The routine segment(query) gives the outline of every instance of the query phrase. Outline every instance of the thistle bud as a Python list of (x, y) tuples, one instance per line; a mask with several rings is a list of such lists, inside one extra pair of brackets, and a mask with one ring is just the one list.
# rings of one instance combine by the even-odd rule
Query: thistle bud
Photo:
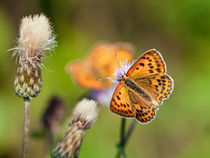
[(69, 128), (60, 142), (59, 142), (54, 150), (53, 154), (53, 158), (64, 158), (62, 157), (68, 158), (73, 157), (73, 158), (78, 156), (79, 150), (83, 140), (85, 133), (85, 131), (91, 127), (94, 123), (97, 117), (99, 109), (97, 104), (95, 101), (86, 99), (84, 99), (78, 103), (75, 108), (72, 114), (72, 121), (70, 124)]
[(55, 136), (60, 127), (64, 120), (67, 108), (67, 106), (61, 98), (57, 96), (52, 96), (49, 101), (47, 106), (42, 116), (42, 123), (44, 128), (48, 130), (53, 135), (51, 136)]
[(48, 18), (41, 14), (42, 15), (29, 16), (22, 19), (21, 22), (19, 35), (18, 42), (18, 46), (13, 50), (15, 50), (14, 55), (17, 55), (19, 65), (15, 79), (14, 86), (15, 92), (19, 97), (26, 98), (36, 97), (40, 92), (42, 87), (41, 66), (41, 61), (42, 63), (43, 56), (46, 50), (52, 50), (55, 46), (55, 38), (52, 33), (52, 28), (50, 25)]

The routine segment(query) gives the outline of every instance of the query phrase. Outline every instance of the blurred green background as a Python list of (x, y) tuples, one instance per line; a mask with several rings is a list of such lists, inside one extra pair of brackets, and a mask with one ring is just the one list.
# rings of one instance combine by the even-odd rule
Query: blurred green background
[[(40, 0), (1, 0), (0, 5), (0, 158), (17, 158), (21, 157), (21, 151), (23, 127), (23, 115), (24, 111), (23, 100), (17, 97), (13, 91), (13, 83), (17, 68), (16, 60), (11, 58), (12, 52), (7, 52), (8, 49), (16, 46), (16, 41), (18, 34), (20, 19), (24, 16), (31, 14), (44, 13), (49, 17), (54, 27), (57, 36), (58, 46), (52, 56), (44, 62), (45, 66), (53, 72), (42, 70), (43, 78), (43, 89), (39, 96), (33, 99), (31, 105), (31, 129), (36, 130), (41, 129), (40, 118), (46, 106), (47, 102), (52, 95), (56, 94), (64, 98), (69, 107), (69, 113), (68, 120), (70, 121), (70, 114), (72, 109), (85, 90), (74, 84), (64, 69), (65, 65), (70, 61), (83, 58), (89, 49), (98, 41), (109, 41), (111, 42), (122, 41), (130, 42), (136, 46), (136, 57), (140, 56), (143, 52), (154, 47), (161, 52), (167, 64), (168, 74), (172, 76), (175, 82), (175, 88), (169, 99), (165, 101), (163, 105), (159, 110), (155, 119), (152, 123), (145, 125), (137, 124), (137, 125), (126, 147), (127, 158), (188, 158), (199, 157), (206, 158), (210, 156), (210, 81), (210, 0), (178, 0), (174, 1), (162, 0), (152, 0), (148, 1), (134, 0)], [(101, 111), (95, 126), (87, 132), (80, 153), (80, 158), (114, 158), (117, 151), (115, 144), (119, 141), (120, 125), (120, 118), (110, 112), (106, 106)], [(30, 145), (30, 158), (39, 158), (46, 157), (46, 139), (40, 138), (31, 138)], [(65, 132), (67, 124), (59, 135), (61, 135)]]

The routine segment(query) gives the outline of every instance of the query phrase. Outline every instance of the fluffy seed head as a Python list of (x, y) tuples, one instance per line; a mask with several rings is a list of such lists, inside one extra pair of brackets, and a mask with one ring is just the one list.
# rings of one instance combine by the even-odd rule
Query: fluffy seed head
[(72, 123), (79, 121), (86, 122), (84, 128), (85, 129), (87, 129), (91, 127), (94, 123), (96, 119), (98, 114), (98, 109), (99, 111), (97, 103), (93, 100), (84, 99), (78, 103), (75, 108), (72, 114)]
[(74, 157), (78, 156), (79, 150), (83, 140), (85, 132), (88, 129), (93, 125), (97, 117), (99, 109), (97, 104), (95, 101), (86, 99), (84, 99), (78, 103), (73, 111), (72, 116), (72, 122), (71, 122), (68, 130), (65, 134), (65, 135), (62, 139), (57, 145), (53, 152), (53, 158), (63, 158), (63, 157), (67, 158)]
[(42, 14), (40, 15), (36, 15), (32, 16), (24, 17), (21, 21), (19, 36), (18, 43), (19, 55), (23, 57), (21, 58), (30, 58), (43, 56), (44, 51), (47, 50), (51, 50), (55, 45), (55, 38), (52, 33), (52, 28), (50, 25), (48, 18)]

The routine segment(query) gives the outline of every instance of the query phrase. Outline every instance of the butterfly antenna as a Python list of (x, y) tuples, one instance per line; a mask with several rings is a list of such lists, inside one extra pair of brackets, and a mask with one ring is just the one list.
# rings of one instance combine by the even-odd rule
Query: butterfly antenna
[(109, 78), (100, 79), (96, 79), (97, 81), (101, 81), (112, 80), (112, 81), (116, 79), (112, 78), (108, 77)]

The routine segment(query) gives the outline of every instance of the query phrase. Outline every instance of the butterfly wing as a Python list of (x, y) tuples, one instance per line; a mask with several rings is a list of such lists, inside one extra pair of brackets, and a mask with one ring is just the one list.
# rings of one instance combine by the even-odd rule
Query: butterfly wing
[(132, 91), (128, 91), (129, 96), (131, 101), (134, 108), (135, 114), (135, 118), (142, 123), (146, 123), (150, 122), (154, 118), (156, 114), (156, 110), (158, 109), (158, 106), (153, 104), (152, 102), (149, 102), (140, 97), (133, 92)]
[[(133, 51), (132, 46), (126, 43), (108, 44), (110, 43), (102, 43), (95, 47), (91, 52), (87, 60), (91, 63), (92, 69), (93, 71), (97, 72), (100, 76), (100, 78), (106, 78), (107, 76), (111, 77), (115, 77), (113, 76), (115, 69), (113, 68), (120, 66), (118, 65), (119, 63), (117, 62), (121, 62), (123, 63), (127, 61), (131, 61), (133, 53)], [(119, 61), (117, 61), (115, 54), (117, 54), (117, 57)]]
[(166, 68), (165, 63), (160, 53), (154, 49), (153, 49), (144, 53), (131, 67), (128, 71), (127, 74), (128, 77), (134, 77), (132, 78), (139, 77), (143, 77), (160, 74), (164, 74), (166, 72)]
[[(91, 68), (89, 63), (85, 61), (80, 61), (72, 63), (71, 63), (67, 65), (67, 71), (72, 77), (74, 81), (82, 87), (89, 89), (101, 90), (106, 88), (108, 85), (108, 83), (103, 81), (96, 81), (97, 75), (96, 73), (94, 74)], [(99, 79), (99, 76), (98, 77)]]
[(127, 89), (121, 84), (123, 83), (119, 83), (116, 88), (113, 94), (110, 104), (110, 110), (115, 113), (122, 116), (127, 117), (134, 117), (135, 113), (134, 113), (130, 98), (129, 97)]
[(161, 104), (164, 99), (168, 98), (168, 97), (171, 93), (173, 89), (173, 80), (170, 76), (166, 74), (161, 74), (163, 75), (158, 75), (145, 77), (141, 78), (135, 78), (134, 80), (137, 86), (142, 88), (148, 92), (152, 97), (152, 98), (156, 100), (158, 104)]
[(114, 69), (115, 65), (116, 67), (118, 66), (118, 62), (116, 59), (115, 54), (117, 54), (120, 62), (125, 62), (126, 60), (130, 61), (132, 57), (132, 54), (133, 50), (132, 45), (125, 43), (110, 44), (108, 43), (102, 43), (94, 47), (90, 52), (90, 53), (86, 59), (76, 62), (68, 64), (67, 68), (67, 72), (70, 73), (76, 83), (77, 83), (82, 87), (89, 89), (100, 90), (104, 89), (110, 86), (112, 82), (108, 80), (104, 81), (100, 81), (96, 79), (103, 79), (109, 77), (113, 77)]

